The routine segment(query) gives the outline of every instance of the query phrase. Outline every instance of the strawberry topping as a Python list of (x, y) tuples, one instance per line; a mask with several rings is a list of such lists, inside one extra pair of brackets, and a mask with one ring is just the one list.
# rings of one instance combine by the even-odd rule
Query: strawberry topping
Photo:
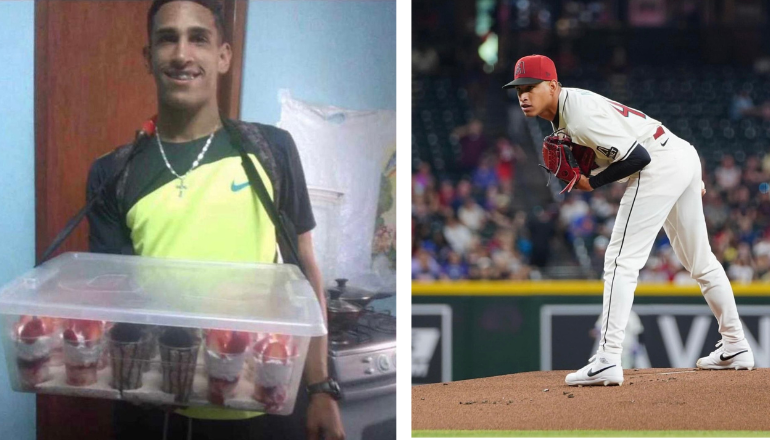
[(248, 346), (250, 339), (248, 333), (228, 330), (209, 330), (207, 336), (207, 343), (209, 347), (211, 347), (221, 353), (234, 354), (239, 354), (244, 352)]
[(286, 347), (283, 343), (279, 342), (274, 342), (269, 344), (263, 352), (263, 356), (284, 361), (285, 362), (288, 358), (288, 352)]
[(26, 318), (22, 318), (21, 323), (20, 336), (26, 343), (34, 343), (37, 338), (50, 334), (53, 330), (53, 324), (50, 318), (43, 318), (33, 317), (30, 319)]
[(233, 331), (231, 334), (231, 338), (225, 348), (224, 352), (231, 354), (239, 354), (244, 352), (248, 346), (250, 341), (249, 334), (244, 332)]

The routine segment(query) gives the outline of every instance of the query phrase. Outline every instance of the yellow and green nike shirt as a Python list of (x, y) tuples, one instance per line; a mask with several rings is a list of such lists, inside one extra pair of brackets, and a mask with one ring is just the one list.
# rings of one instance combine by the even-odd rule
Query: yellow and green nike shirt
[[(251, 188), (241, 162), (241, 157), (227, 129), (221, 128), (215, 133), (209, 148), (197, 167), (186, 175), (208, 140), (208, 136), (185, 143), (162, 142), (167, 159), (176, 173), (185, 177), (183, 182), (170, 171), (164, 161), (156, 137), (146, 138), (136, 145), (135, 154), (118, 182), (108, 186), (94, 208), (89, 214), (89, 248), (93, 252), (213, 261), (269, 263), (275, 261), (277, 246), (275, 229), (259, 199)], [(251, 136), (243, 136), (243, 145), (277, 206), (293, 223), (298, 235), (316, 227), (299, 155), (289, 132), (271, 126), (252, 123), (249, 127)], [(89, 201), (103, 182), (111, 179), (120, 168), (120, 154), (117, 150), (96, 160), (90, 170), (87, 187)], [(215, 419), (241, 419), (255, 416), (261, 413), (200, 408), (192, 408), (181, 412), (189, 417)], [(271, 177), (258, 158), (267, 155), (272, 158), (275, 169)], [(254, 135), (266, 141), (256, 145)]]

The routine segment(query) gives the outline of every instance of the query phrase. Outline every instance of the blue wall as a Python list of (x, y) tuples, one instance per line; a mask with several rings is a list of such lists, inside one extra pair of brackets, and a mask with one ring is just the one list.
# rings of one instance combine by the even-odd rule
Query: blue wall
[[(0, 228), (2, 235), (0, 246), (0, 286), (33, 267), (34, 261), (34, 187), (34, 35), (34, 4), (32, 0), (0, 2), (0, 57), (3, 61), (3, 67), (0, 71), (0, 155)], [(35, 400), (33, 395), (11, 392), (4, 355), (0, 349), (0, 437), (5, 439), (30, 440), (35, 439)]]
[(241, 117), (245, 120), (272, 124), (280, 119), (280, 106), (277, 95), (279, 89), (290, 89), (293, 97), (313, 103), (332, 105), (353, 110), (396, 109), (396, 1), (391, 1), (251, 1), (248, 6), (241, 107)]

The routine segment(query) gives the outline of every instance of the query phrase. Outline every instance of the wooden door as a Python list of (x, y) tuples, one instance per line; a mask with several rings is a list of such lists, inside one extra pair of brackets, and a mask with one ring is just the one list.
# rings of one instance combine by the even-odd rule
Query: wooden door
[[(85, 203), (85, 188), (89, 167), (95, 159), (120, 145), (130, 142), (143, 121), (157, 112), (154, 80), (144, 67), (141, 50), (147, 43), (146, 16), (151, 0), (70, 1), (38, 0), (35, 6), (35, 101), (36, 165), (36, 253), (38, 258), (66, 223)], [(111, 401), (39, 395), (37, 401), (38, 439), (111, 439)], [(234, 55), (230, 73), (222, 78), (219, 101), (223, 112), (231, 117), (238, 117), (244, 33), (247, 0), (225, 0), (225, 24), (227, 36), (233, 47)], [(87, 225), (84, 221), (57, 252), (87, 250)]]

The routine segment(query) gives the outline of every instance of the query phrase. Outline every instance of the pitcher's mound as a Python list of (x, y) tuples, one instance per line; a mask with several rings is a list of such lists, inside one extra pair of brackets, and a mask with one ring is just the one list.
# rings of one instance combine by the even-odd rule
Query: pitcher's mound
[(644, 369), (640, 370), (624, 370), (625, 381), (623, 386), (569, 387), (564, 382), (567, 371), (532, 372), (439, 384), (412, 387), (412, 430), (572, 430), (576, 429), (615, 430), (770, 430), (770, 369), (709, 371), (692, 369)]

